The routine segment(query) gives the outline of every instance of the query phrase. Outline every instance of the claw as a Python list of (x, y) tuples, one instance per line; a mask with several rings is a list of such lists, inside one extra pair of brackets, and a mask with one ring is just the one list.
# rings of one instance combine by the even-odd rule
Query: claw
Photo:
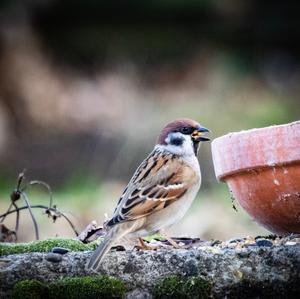
[(134, 247), (137, 248), (139, 250), (156, 250), (161, 248), (161, 246), (150, 246), (146, 245), (143, 239), (139, 237), (140, 238), (138, 238), (141, 245), (138, 245)]

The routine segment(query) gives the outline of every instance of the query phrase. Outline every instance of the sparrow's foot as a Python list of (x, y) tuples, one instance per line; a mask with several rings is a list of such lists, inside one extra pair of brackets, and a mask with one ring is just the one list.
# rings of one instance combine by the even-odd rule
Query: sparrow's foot
[(139, 250), (156, 250), (162, 248), (159, 246), (152, 246), (146, 245), (143, 239), (139, 237), (138, 240), (139, 238), (140, 245), (136, 245), (135, 248)]
[(184, 247), (182, 246), (172, 239), (172, 238), (165, 235), (164, 236), (164, 237), (173, 247), (177, 249), (182, 248)]
[(177, 249), (182, 248), (184, 248), (170, 237), (162, 230), (160, 230), (160, 233), (169, 243), (170, 244), (175, 248)]

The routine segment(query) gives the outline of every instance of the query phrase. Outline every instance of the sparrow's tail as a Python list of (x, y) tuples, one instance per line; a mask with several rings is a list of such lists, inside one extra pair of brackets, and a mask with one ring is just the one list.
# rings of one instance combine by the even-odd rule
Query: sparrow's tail
[(99, 246), (96, 249), (92, 256), (87, 265), (87, 268), (92, 270), (97, 271), (99, 267), (100, 263), (104, 256), (110, 249), (112, 246), (113, 241), (116, 241), (114, 240), (113, 240), (107, 236), (106, 236)]
[(107, 252), (108, 252), (115, 242), (127, 233), (128, 232), (122, 229), (121, 229), (120, 225), (115, 225), (117, 226), (112, 227), (105, 237), (104, 239), (96, 249), (92, 256), (87, 265), (87, 269), (95, 271), (97, 271), (103, 258)]

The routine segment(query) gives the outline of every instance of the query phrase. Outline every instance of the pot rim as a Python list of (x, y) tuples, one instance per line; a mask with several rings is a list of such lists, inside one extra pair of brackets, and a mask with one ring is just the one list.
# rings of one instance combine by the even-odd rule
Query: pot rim
[(216, 176), (218, 180), (222, 180), (226, 177), (237, 173), (251, 170), (277, 166), (284, 166), (295, 162), (300, 164), (300, 121), (296, 121), (291, 123), (279, 125), (274, 125), (266, 127), (240, 131), (241, 132), (232, 132), (214, 139), (212, 143), (212, 157)]
[(300, 160), (296, 160), (294, 161), (283, 163), (278, 163), (270, 165), (263, 165), (247, 168), (238, 169), (238, 170), (226, 173), (223, 174), (216, 178), (220, 181), (224, 182), (230, 177), (244, 173), (251, 172), (256, 172), (266, 170), (270, 168), (283, 168), (285, 169), (289, 167), (289, 166), (296, 165), (298, 164), (300, 168)]

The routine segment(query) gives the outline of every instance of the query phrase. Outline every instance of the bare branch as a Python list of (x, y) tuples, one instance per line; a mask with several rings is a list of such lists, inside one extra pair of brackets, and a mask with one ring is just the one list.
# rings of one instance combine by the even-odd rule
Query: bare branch
[(29, 182), (29, 185), (40, 185), (46, 188), (49, 194), (50, 199), (49, 202), (49, 207), (52, 208), (53, 199), (53, 195), (51, 187), (46, 183), (42, 181), (36, 180), (34, 180)]
[(20, 213), (18, 209), (18, 207), (14, 201), (12, 204), (16, 210), (16, 219), (15, 230), (16, 234), (17, 234), (19, 226)]
[(12, 206), (14, 205), (11, 203), (8, 208), (6, 213), (5, 213), (1, 215), (0, 216), (0, 222), (3, 222), (8, 214), (9, 214), (10, 211)]
[(22, 169), (24, 170), (19, 174), (17, 184), (16, 190), (18, 190), (19, 192), (23, 179), (25, 179), (25, 175), (26, 169)]
[(30, 205), (29, 200), (25, 192), (22, 192), (21, 194), (24, 200), (25, 201), (29, 211), (31, 217), (34, 225), (36, 237), (36, 240), (39, 240), (39, 234), (38, 225), (34, 216), (32, 212), (31, 206)]
[[(32, 211), (33, 208), (39, 208), (44, 209), (46, 214), (55, 222), (59, 217), (63, 217), (68, 223), (74, 232), (77, 237), (79, 233), (74, 225), (67, 215), (63, 212), (59, 211), (55, 205), (53, 205), (53, 194), (50, 186), (46, 183), (42, 181), (37, 180), (33, 180), (23, 186), (22, 185), (25, 178), (25, 169), (19, 174), (16, 189), (12, 192), (10, 196), (11, 202), (8, 209), (4, 214), (0, 215), (0, 224), (5, 220), (6, 216), (16, 212), (15, 235), (18, 231), (19, 227), (20, 211), (23, 210), (28, 209), (34, 226), (36, 238), (38, 241), (39, 237), (39, 231), (38, 224)], [(25, 191), (28, 186), (32, 186), (35, 185), (41, 185), (48, 190), (49, 198), (49, 206), (41, 205), (31, 205), (28, 197)], [(22, 197), (27, 205), (19, 208), (15, 202)], [(14, 210), (11, 208), (14, 207)]]
[[(75, 235), (78, 236), (79, 234), (73, 223), (71, 221), (66, 215), (55, 208), (50, 208), (44, 205), (31, 205), (30, 208), (33, 209), (43, 209), (45, 210), (45, 214), (52, 218), (52, 216), (55, 212), (56, 217), (58, 217), (62, 216), (69, 224), (73, 230)], [(23, 207), (19, 207), (16, 209), (8, 211), (0, 216), (0, 218), (3, 217), (5, 217), (9, 215), (17, 212), (17, 210), (19, 211), (23, 210), (28, 209), (28, 206), (21, 206)], [(51, 213), (51, 215), (49, 215), (49, 210)]]
[(65, 219), (69, 224), (73, 230), (76, 236), (80, 235), (79, 234), (79, 233), (69, 218), (63, 213), (61, 213), (62, 217), (66, 218)]

